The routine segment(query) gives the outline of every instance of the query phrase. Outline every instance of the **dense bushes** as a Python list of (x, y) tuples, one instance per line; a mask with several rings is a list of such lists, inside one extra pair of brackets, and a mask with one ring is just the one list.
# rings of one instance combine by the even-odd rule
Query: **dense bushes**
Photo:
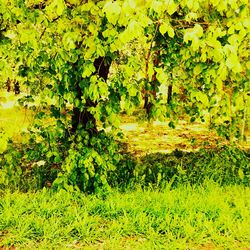
[(220, 184), (241, 184), (250, 185), (250, 157), (249, 153), (242, 151), (238, 148), (225, 146), (220, 148), (211, 149), (207, 150), (203, 149), (197, 152), (186, 153), (178, 150), (175, 151), (171, 154), (167, 155), (159, 153), (154, 154), (143, 157), (137, 165), (135, 169), (136, 176), (135, 177), (138, 182), (145, 186), (148, 185), (154, 185), (160, 187), (164, 187), (165, 185), (170, 183), (175, 186), (181, 183), (202, 184), (207, 179), (211, 179)]
[[(29, 167), (23, 163), (24, 161), (19, 153), (13, 149), (7, 156), (0, 156), (0, 164), (1, 168), (0, 172), (1, 188), (17, 188), (25, 190), (32, 188), (41, 188), (45, 186), (49, 187), (54, 183), (52, 187), (57, 188), (61, 186), (66, 188), (80, 187), (81, 190), (89, 192), (99, 192), (107, 191), (112, 187), (118, 187), (121, 189), (132, 188), (139, 186), (146, 188), (150, 186), (159, 188), (163, 188), (167, 185), (174, 187), (182, 183), (192, 184), (201, 184), (209, 178), (221, 185), (234, 184), (243, 184), (249, 187), (250, 181), (250, 153), (231, 146), (225, 146), (208, 150), (202, 149), (197, 152), (184, 152), (176, 150), (170, 154), (164, 154), (160, 153), (150, 154), (139, 158), (135, 158), (131, 155), (127, 154), (120, 155), (116, 153), (115, 144), (113, 142), (113, 147), (107, 148), (107, 151), (93, 152), (92, 148), (79, 149), (79, 145), (75, 145), (62, 168), (53, 164), (50, 165), (37, 162)], [(114, 161), (112, 166), (107, 164), (105, 160), (111, 153), (116, 154), (116, 161)], [(105, 145), (103, 138), (100, 141), (100, 149), (104, 149)], [(96, 164), (96, 161), (101, 161), (102, 163)], [(106, 140), (111, 140), (105, 135)]]

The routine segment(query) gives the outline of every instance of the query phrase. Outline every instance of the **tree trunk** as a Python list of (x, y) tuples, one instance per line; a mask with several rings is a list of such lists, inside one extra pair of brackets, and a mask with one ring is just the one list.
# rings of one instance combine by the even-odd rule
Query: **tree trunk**
[(172, 99), (172, 91), (173, 85), (172, 84), (168, 86), (168, 94), (167, 103), (170, 104)]
[[(87, 99), (86, 102), (83, 112), (78, 107), (74, 107), (73, 109), (72, 122), (72, 126), (71, 133), (75, 133), (79, 125), (83, 126), (84, 128), (92, 134), (96, 134), (98, 132), (96, 124), (96, 120), (94, 116), (88, 111), (89, 108), (94, 107), (98, 104), (89, 99)], [(111, 65), (111, 61), (104, 57), (99, 57), (94, 61), (94, 65), (96, 70), (95, 74), (96, 74), (100, 77), (102, 77), (105, 81), (106, 82), (108, 78), (109, 70)], [(77, 93), (77, 97), (80, 101), (82, 96), (82, 91), (78, 83), (76, 87)]]
[(150, 102), (149, 101), (149, 94), (147, 91), (144, 99), (144, 108), (146, 111), (147, 116), (149, 116), (151, 112), (152, 107), (152, 103)]
[[(156, 77), (157, 73), (155, 70), (154, 73), (152, 77), (150, 82), (148, 83), (147, 84), (148, 90), (147, 88), (145, 92), (146, 92), (144, 100), (144, 109), (146, 109), (146, 112), (149, 118), (153, 105), (155, 105), (150, 101), (150, 97), (154, 100), (156, 100), (156, 95), (157, 91), (158, 81)], [(154, 66), (154, 67), (158, 67), (160, 63), (160, 58), (159, 60), (160, 54), (160, 50), (158, 50), (155, 54), (155, 58), (153, 62)]]
[(20, 86), (19, 81), (18, 83), (15, 79), (14, 84), (14, 89), (15, 95), (21, 94), (20, 93)]
[(11, 82), (9, 78), (8, 78), (6, 82), (6, 86), (7, 92), (10, 92), (11, 90)]

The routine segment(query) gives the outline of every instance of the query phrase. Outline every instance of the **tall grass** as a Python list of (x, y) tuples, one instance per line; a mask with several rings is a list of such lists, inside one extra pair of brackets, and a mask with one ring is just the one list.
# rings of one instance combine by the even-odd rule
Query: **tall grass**
[(250, 188), (241, 186), (229, 186), (221, 187), (216, 183), (209, 181), (202, 185), (191, 186), (183, 185), (175, 189), (167, 188), (160, 192), (156, 190), (139, 190), (122, 193), (114, 190), (106, 196), (86, 195), (77, 192), (71, 193), (62, 190), (56, 193), (45, 189), (36, 193), (12, 193), (8, 192), (2, 193), (0, 201), (0, 247), (7, 247), (14, 246), (18, 249), (246, 249), (250, 247)]

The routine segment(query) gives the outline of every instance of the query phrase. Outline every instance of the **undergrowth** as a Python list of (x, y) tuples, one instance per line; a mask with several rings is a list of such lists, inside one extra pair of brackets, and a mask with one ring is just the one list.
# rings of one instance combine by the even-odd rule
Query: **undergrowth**
[[(117, 165), (111, 170), (104, 172), (108, 184), (111, 188), (115, 188), (119, 187), (120, 191), (140, 186), (145, 187), (150, 186), (160, 188), (165, 188), (165, 186), (171, 184), (172, 188), (182, 184), (201, 184), (208, 179), (212, 180), (221, 185), (236, 184), (242, 184), (249, 187), (250, 181), (250, 153), (239, 149), (233, 146), (223, 146), (212, 149), (202, 149), (197, 152), (185, 152), (177, 150), (169, 154), (164, 154), (160, 153), (150, 154), (140, 158), (136, 158), (129, 154), (123, 153), (122, 158), (116, 163)], [(57, 189), (59, 184), (53, 185), (58, 175), (62, 176), (66, 174), (59, 164), (42, 161), (42, 158), (28, 164), (27, 159), (22, 157), (23, 153), (19, 150), (13, 147), (8, 149), (8, 153), (0, 156), (0, 188), (4, 189), (8, 188), (12, 190), (37, 190), (46, 187), (52, 186)], [(39, 151), (32, 149), (31, 151), (33, 155)], [(93, 192), (89, 189), (86, 189), (87, 192)], [(106, 191), (100, 189), (98, 192)], [(26, 155), (30, 151), (26, 151)]]
[(236, 184), (243, 184), (249, 186), (250, 182), (250, 156), (249, 152), (240, 150), (236, 147), (230, 146), (224, 146), (212, 149), (202, 149), (197, 152), (185, 152), (177, 150), (170, 154), (155, 153), (155, 154), (148, 155), (140, 159), (135, 169), (135, 179), (140, 182), (143, 186), (152, 185), (159, 187), (163, 187), (170, 182), (171, 182), (173, 186), (184, 183), (195, 184), (202, 184), (207, 179), (213, 180), (221, 185)]

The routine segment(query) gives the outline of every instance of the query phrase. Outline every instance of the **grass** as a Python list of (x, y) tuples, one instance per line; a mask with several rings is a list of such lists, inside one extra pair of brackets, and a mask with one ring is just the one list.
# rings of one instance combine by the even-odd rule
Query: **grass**
[(122, 193), (114, 190), (105, 197), (98, 197), (94, 195), (85, 195), (81, 193), (70, 193), (62, 190), (56, 193), (45, 189), (36, 193), (14, 193), (6, 192), (1, 195), (0, 206), (0, 248), (13, 246), (17, 249), (250, 249), (250, 188), (239, 186), (231, 186), (221, 187), (216, 183), (208, 181), (204, 186), (180, 186), (175, 189), (167, 188), (163, 191), (151, 190), (144, 190), (129, 191)]

